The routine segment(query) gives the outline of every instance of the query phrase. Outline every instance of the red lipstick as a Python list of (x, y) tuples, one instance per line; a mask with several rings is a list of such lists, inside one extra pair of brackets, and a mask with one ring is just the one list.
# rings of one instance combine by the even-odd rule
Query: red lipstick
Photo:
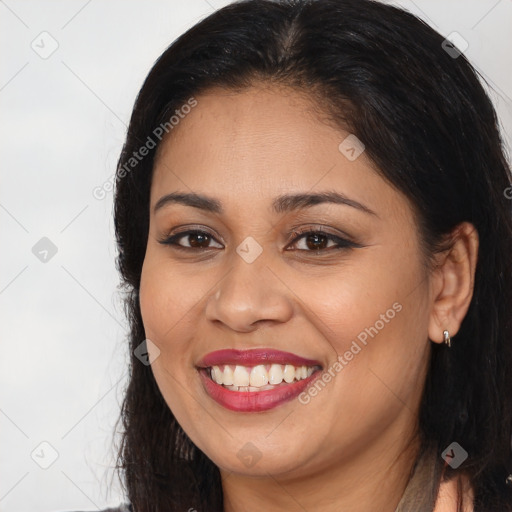
[[(236, 350), (232, 349), (226, 349), (209, 353), (201, 359), (197, 366), (204, 389), (211, 398), (227, 409), (238, 412), (261, 412), (271, 409), (295, 398), (307, 388), (321, 373), (321, 366), (318, 361), (304, 358), (292, 353), (269, 349)], [(214, 381), (210, 376), (210, 368), (214, 366), (233, 365), (243, 366), (247, 368), (260, 365), (271, 365), (273, 364), (314, 367), (317, 369), (309, 377), (289, 383), (282, 382), (273, 388), (260, 391), (238, 391), (229, 389)]]
[(296, 366), (321, 366), (319, 361), (304, 358), (292, 353), (270, 349), (255, 349), (245, 350), (225, 349), (209, 353), (201, 359), (197, 366), (203, 368), (226, 364), (231, 365), (251, 366), (271, 364), (290, 364)]

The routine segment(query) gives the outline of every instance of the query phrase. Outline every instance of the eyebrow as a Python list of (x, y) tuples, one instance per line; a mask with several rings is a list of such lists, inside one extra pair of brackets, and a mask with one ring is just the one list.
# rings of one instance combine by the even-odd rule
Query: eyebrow
[[(368, 207), (357, 201), (349, 198), (343, 194), (331, 191), (315, 193), (309, 193), (287, 194), (279, 196), (272, 201), (272, 210), (276, 213), (284, 213), (307, 208), (320, 204), (327, 203), (337, 204), (349, 206), (371, 215), (378, 216), (375, 212)], [(224, 212), (221, 202), (217, 199), (200, 194), (194, 193), (183, 193), (175, 192), (162, 196), (156, 203), (154, 209), (154, 213), (165, 206), (171, 204), (180, 204), (200, 209), (211, 213), (220, 214)]]

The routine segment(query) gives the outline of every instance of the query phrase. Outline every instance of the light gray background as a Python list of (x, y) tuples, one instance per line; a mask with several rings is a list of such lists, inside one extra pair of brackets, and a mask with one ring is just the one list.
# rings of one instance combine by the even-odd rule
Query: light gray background
[[(0, 70), (0, 151), (1, 159), (0, 224), (2, 232), (0, 282), (1, 339), (0, 378), (0, 512), (49, 512), (61, 510), (96, 510), (121, 502), (123, 497), (113, 471), (112, 435), (126, 381), (127, 350), (124, 342), (127, 331), (117, 287), (111, 192), (102, 200), (94, 199), (92, 191), (112, 177), (136, 94), (156, 57), (180, 34), (227, 1), (207, 0), (176, 1), (64, 0), (30, 1), (0, 0), (0, 42), (3, 49)], [(510, 145), (512, 130), (512, 74), (510, 69), (512, 12), (512, 0), (432, 1), (395, 1), (426, 20), (445, 36), (455, 31), (468, 41), (467, 56), (487, 78), (494, 90), (490, 93), (500, 114), (505, 141)], [(57, 247), (57, 253), (43, 262), (31, 250), (45, 236)], [(45, 55), (58, 43), (53, 55)], [(56, 458), (47, 469), (40, 468)]]

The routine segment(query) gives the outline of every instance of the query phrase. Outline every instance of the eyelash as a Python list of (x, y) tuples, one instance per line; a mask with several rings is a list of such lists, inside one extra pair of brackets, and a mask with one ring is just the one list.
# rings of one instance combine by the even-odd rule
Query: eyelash
[[(325, 237), (330, 241), (337, 243), (337, 246), (314, 250), (299, 249), (298, 251), (315, 253), (322, 252), (329, 252), (332, 250), (352, 249), (353, 248), (362, 247), (361, 245), (323, 230), (321, 226), (315, 229), (308, 228), (299, 230), (293, 230), (291, 235), (295, 237), (288, 245), (298, 242), (300, 239), (312, 234), (320, 234)], [(177, 243), (178, 240), (189, 235), (206, 235), (215, 240), (216, 241), (212, 234), (206, 231), (195, 229), (180, 232), (162, 239), (158, 240), (160, 244), (172, 246), (176, 249), (186, 251), (192, 251), (196, 250), (205, 251), (213, 248), (210, 247), (198, 248), (182, 246)]]

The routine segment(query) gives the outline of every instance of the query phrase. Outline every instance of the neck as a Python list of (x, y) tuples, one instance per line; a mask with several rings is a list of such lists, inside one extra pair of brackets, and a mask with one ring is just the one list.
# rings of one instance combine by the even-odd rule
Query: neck
[[(398, 436), (394, 433), (388, 432), (378, 436), (377, 440), (348, 462), (339, 463), (339, 458), (313, 473), (291, 474), (269, 474), (257, 477), (221, 471), (224, 502), (224, 512), (255, 512), (263, 510), (270, 512), (282, 511), (335, 512), (346, 510), (353, 512), (368, 512), (378, 510), (382, 512), (394, 512), (404, 492), (419, 451), (419, 439), (415, 436)], [(396, 439), (404, 439), (398, 444)]]

